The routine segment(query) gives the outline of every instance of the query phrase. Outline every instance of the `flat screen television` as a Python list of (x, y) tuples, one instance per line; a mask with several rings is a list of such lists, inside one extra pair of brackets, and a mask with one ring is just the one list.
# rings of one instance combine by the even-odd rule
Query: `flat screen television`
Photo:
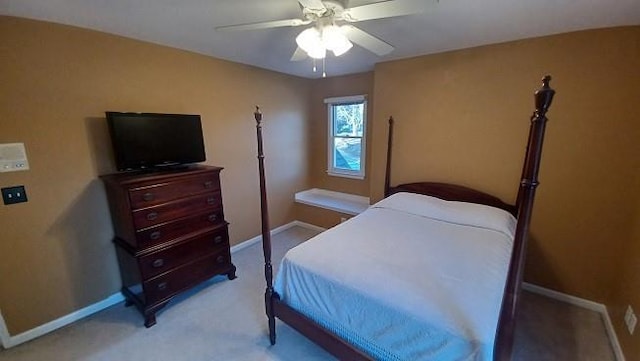
[(123, 171), (185, 165), (193, 163), (202, 162), (206, 160), (200, 115), (114, 112), (107, 111), (106, 116), (114, 152), (117, 170)]

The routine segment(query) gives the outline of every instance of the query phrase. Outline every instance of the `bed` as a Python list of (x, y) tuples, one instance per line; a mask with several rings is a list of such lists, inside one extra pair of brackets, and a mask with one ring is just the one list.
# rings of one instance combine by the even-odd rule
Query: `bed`
[(539, 169), (547, 112), (555, 92), (549, 86), (550, 76), (545, 76), (542, 88), (535, 93), (535, 110), (532, 116), (521, 180), (515, 205), (510, 205), (488, 194), (453, 184), (421, 182), (390, 187), (391, 154), (394, 122), (390, 117), (384, 198), (359, 215), (290, 250), (284, 257), (274, 283), (261, 128), (262, 114), (256, 112), (262, 215), (262, 227), (266, 282), (265, 303), (271, 344), (275, 344), (275, 318), (282, 320), (341, 360), (510, 360), (512, 348), (518, 297), (520, 292), (528, 231)]

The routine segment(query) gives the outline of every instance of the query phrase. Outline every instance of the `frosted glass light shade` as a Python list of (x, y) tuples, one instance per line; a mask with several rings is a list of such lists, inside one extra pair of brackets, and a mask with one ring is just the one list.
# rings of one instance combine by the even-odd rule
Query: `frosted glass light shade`
[(308, 56), (315, 59), (322, 59), (326, 57), (326, 49), (323, 47), (316, 47), (318, 48), (309, 49), (307, 52)]
[(306, 29), (299, 34), (296, 38), (297, 45), (307, 53), (311, 57), (317, 59), (322, 59), (326, 57), (326, 51), (331, 50), (335, 56), (339, 56), (347, 52), (353, 45), (344, 34), (340, 28), (334, 25), (330, 25), (319, 29), (314, 27)]
[(326, 49), (333, 51), (335, 56), (339, 56), (345, 53), (353, 46), (352, 44), (343, 33), (341, 29), (334, 25), (330, 25), (322, 28), (322, 41)]
[(316, 28), (308, 28), (300, 33), (296, 38), (296, 42), (298, 46), (306, 52), (310, 57), (318, 59), (323, 59), (326, 55), (326, 49), (322, 41), (320, 33)]

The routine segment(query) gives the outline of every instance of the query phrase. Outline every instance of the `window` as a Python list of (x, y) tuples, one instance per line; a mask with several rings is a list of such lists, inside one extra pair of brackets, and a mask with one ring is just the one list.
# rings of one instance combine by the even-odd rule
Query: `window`
[(328, 107), (328, 121), (329, 125), (328, 150), (328, 174), (338, 176), (360, 179), (364, 179), (365, 175), (366, 131), (366, 107), (367, 103), (364, 95), (324, 99)]

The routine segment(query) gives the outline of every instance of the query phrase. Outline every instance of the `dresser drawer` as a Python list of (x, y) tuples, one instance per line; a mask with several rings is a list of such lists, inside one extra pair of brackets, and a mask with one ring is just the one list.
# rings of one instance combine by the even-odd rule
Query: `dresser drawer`
[(218, 251), (228, 249), (228, 235), (226, 226), (217, 231), (200, 236), (193, 239), (139, 258), (139, 265), (141, 273), (143, 279), (147, 279), (181, 265), (190, 261)]
[(144, 282), (143, 285), (146, 303), (151, 304), (161, 301), (182, 291), (223, 271), (230, 266), (230, 259), (228, 249), (182, 266), (160, 276)]
[(137, 210), (133, 212), (134, 225), (137, 230), (156, 225), (178, 218), (186, 217), (197, 212), (202, 212), (211, 209), (221, 208), (222, 202), (220, 192), (216, 192), (197, 196), (190, 197), (173, 201), (160, 205)]
[(208, 175), (201, 175), (203, 176), (188, 177), (169, 182), (131, 189), (129, 191), (129, 198), (132, 209), (137, 209), (159, 204), (169, 201), (187, 196), (195, 195), (207, 192), (220, 191), (220, 184), (218, 176)]
[(219, 208), (191, 217), (179, 219), (141, 230), (136, 232), (136, 247), (142, 249), (150, 247), (157, 244), (163, 243), (188, 234), (224, 223), (224, 217), (222, 208)]

